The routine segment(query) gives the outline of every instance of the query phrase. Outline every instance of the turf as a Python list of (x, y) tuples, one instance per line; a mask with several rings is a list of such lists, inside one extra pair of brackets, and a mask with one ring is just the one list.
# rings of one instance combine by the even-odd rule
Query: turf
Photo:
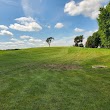
[[(18, 50), (0, 51), (0, 110), (110, 110), (110, 49), (91, 49), (85, 48), (63, 47), (52, 47), (50, 48), (38, 48)], [(93, 69), (92, 66), (95, 65), (103, 65), (108, 67), (106, 68), (99, 68)]]

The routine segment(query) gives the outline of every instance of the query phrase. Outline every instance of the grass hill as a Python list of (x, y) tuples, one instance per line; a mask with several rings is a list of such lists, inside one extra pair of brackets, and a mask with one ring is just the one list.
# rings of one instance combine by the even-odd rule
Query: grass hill
[[(0, 51), (0, 110), (110, 110), (110, 49), (91, 49), (85, 48), (63, 47), (52, 47), (50, 48), (36, 48), (30, 49), (16, 50)], [(108, 67), (106, 68), (92, 68), (93, 65), (103, 65)]]

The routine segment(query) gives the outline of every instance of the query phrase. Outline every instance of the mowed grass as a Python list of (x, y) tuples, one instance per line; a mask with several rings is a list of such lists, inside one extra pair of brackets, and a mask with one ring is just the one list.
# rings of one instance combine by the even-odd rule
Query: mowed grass
[[(85, 48), (63, 47), (52, 47), (50, 48), (39, 48), (27, 49), (12, 51), (0, 51), (0, 110), (110, 110), (110, 49), (91, 49)], [(95, 65), (103, 65), (108, 67), (106, 68), (101, 68), (93, 69), (92, 66)], [(72, 68), (68, 67), (72, 66)]]

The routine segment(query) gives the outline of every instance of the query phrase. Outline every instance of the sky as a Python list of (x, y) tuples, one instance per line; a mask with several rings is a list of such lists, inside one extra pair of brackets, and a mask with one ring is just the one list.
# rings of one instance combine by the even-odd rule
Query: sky
[(0, 0), (0, 49), (8, 49), (23, 48), (40, 47), (44, 47), (49, 45), (45, 42), (47, 37), (54, 37), (54, 39), (51, 44), (51, 46), (71, 46), (74, 44), (74, 40), (75, 36), (82, 35), (84, 35), (84, 44), (86, 41), (88, 36), (92, 35), (94, 32), (98, 30), (98, 24), (96, 19), (97, 19), (99, 13), (99, 8), (103, 6), (106, 6), (109, 1), (110, 0)]

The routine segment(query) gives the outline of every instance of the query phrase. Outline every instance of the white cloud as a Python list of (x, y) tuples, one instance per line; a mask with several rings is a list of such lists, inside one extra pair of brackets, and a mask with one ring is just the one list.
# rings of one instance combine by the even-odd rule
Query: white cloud
[(19, 18), (14, 19), (19, 23), (24, 24), (34, 22), (36, 21), (31, 17), (21, 17)]
[(13, 33), (9, 31), (7, 31), (8, 29), (8, 27), (4, 25), (0, 25), (0, 36), (13, 36)]
[(9, 31), (5, 30), (1, 30), (0, 33), (1, 36), (14, 36), (12, 35), (14, 34)]
[(0, 30), (7, 30), (8, 28), (8, 27), (4, 25), (0, 25)]
[(76, 32), (84, 32), (85, 30), (84, 29), (76, 28), (73, 30)]
[(21, 48), (25, 48), (25, 46), (24, 42), (17, 39), (15, 41), (14, 37), (13, 39), (10, 40), (12, 41), (6, 42), (0, 42), (0, 49), (15, 49), (18, 48), (16, 49)]
[(30, 17), (23, 17), (15, 19), (17, 22), (18, 23), (12, 24), (9, 26), (11, 29), (22, 31), (32, 32), (33, 31), (38, 31), (42, 30), (42, 27), (37, 23), (36, 23), (34, 19)]
[(18, 41), (18, 39), (14, 38), (9, 39), (12, 41)]
[(46, 28), (50, 29), (51, 27), (51, 25), (44, 25)]
[(50, 29), (52, 27), (50, 25), (46, 27)]
[(57, 23), (55, 26), (55, 28), (58, 28), (59, 29), (64, 27), (65, 26), (61, 23)]
[(99, 13), (100, 13), (99, 10), (100, 6), (101, 8), (102, 2), (105, 2), (107, 0), (103, 1), (105, 0), (82, 0), (81, 2), (77, 3), (76, 4), (74, 0), (73, 0), (71, 1), (70, 2), (65, 4), (64, 12), (67, 13), (72, 16), (80, 15), (81, 14), (87, 17), (89, 17), (93, 19), (96, 19), (97, 18)]
[(43, 40), (39, 39), (31, 38), (29, 40), (30, 43), (34, 43), (41, 42)]
[(31, 36), (28, 36), (24, 35), (19, 37), (22, 39), (23, 39), (23, 40), (28, 42), (29, 41), (31, 43), (43, 42), (42, 41), (41, 39), (37, 39)]
[(19, 37), (22, 39), (28, 39), (32, 37), (30, 36), (28, 36), (24, 35)]

